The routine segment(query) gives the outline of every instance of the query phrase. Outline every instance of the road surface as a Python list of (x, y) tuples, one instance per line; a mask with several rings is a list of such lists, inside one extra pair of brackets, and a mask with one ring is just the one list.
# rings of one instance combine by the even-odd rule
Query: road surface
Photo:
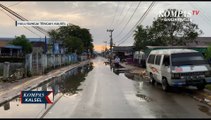
[(55, 117), (72, 118), (72, 117), (76, 118), (80, 117), (91, 118), (95, 117), (100, 118), (211, 118), (211, 114), (210, 107), (195, 100), (189, 96), (185, 94), (178, 92), (167, 93), (162, 90), (160, 86), (153, 86), (146, 81), (140, 80), (133, 80), (126, 78), (125, 74), (121, 74), (117, 75), (111, 70), (109, 66), (105, 66), (104, 61), (106, 59), (99, 57), (93, 61), (94, 65), (94, 69), (90, 72), (86, 78), (85, 82), (80, 86), (83, 91), (68, 97), (62, 97), (48, 112), (44, 117), (47, 118)]
[(10, 102), (6, 105), (0, 107), (0, 117), (26, 117), (30, 118), (34, 117), (49, 118), (211, 118), (211, 113), (210, 108), (208, 105), (199, 102), (194, 99), (181, 90), (181, 91), (164, 92), (160, 85), (153, 86), (146, 80), (144, 80), (137, 76), (132, 76), (126, 73), (119, 73), (113, 72), (113, 69), (108, 65), (103, 64), (107, 60), (101, 57), (98, 57), (92, 61), (94, 63), (87, 66), (73, 70), (62, 76), (49, 82), (45, 83), (35, 90), (54, 90), (55, 92), (54, 104), (45, 106), (45, 105), (24, 104), (20, 104), (20, 102), (17, 98)]

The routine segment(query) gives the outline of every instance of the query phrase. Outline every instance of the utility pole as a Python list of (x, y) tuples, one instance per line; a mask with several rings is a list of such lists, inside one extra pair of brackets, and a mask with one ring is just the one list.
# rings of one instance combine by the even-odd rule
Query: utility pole
[(113, 52), (112, 48), (113, 46), (112, 33), (114, 30), (115, 29), (107, 29), (107, 32), (110, 32), (110, 54), (111, 52), (110, 57), (110, 63), (111, 65), (111, 61), (113, 56)]
[(107, 45), (107, 41), (104, 41), (105, 45), (104, 51), (105, 50), (106, 52)]
[(113, 42), (112, 37), (112, 32), (115, 30), (113, 29), (107, 29), (107, 32), (110, 32), (111, 36), (110, 34), (110, 49), (112, 53)]

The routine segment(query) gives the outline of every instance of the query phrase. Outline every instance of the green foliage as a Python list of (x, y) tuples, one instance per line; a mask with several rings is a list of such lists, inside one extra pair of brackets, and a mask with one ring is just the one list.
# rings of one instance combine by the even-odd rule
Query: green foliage
[(15, 45), (22, 46), (23, 50), (24, 55), (25, 54), (33, 52), (32, 51), (32, 45), (29, 41), (25, 36), (26, 35), (23, 35), (15, 37), (15, 39), (10, 42), (10, 44)]
[[(195, 24), (190, 21), (164, 21), (163, 18), (159, 17), (156, 20), (155, 17), (151, 27), (147, 26), (146, 27), (145, 29), (143, 26), (137, 26), (137, 27), (134, 34), (134, 41), (135, 39), (134, 45), (138, 51), (139, 50), (143, 49), (147, 46), (158, 46), (163, 45), (161, 46), (170, 45), (174, 46), (177, 45), (187, 45), (187, 43), (197, 42), (194, 39), (203, 33), (198, 27), (199, 26)], [(175, 9), (169, 9), (165, 11), (173, 11), (177, 9)], [(187, 18), (188, 19), (187, 17), (183, 17), (183, 18)]]
[(205, 58), (207, 59), (211, 59), (211, 45), (209, 45), (206, 52), (205, 53)]
[(58, 40), (59, 41), (67, 47), (68, 51), (66, 52), (71, 52), (78, 51), (76, 52), (80, 54), (84, 51), (88, 51), (89, 49), (92, 53), (94, 47), (92, 42), (93, 42), (92, 36), (89, 31), (88, 29), (84, 28), (80, 28), (79, 26), (73, 25), (69, 25), (67, 26), (63, 26), (57, 29), (58, 30), (53, 30), (49, 32), (50, 37), (54, 40)]
[(84, 48), (83, 47), (83, 43), (79, 38), (75, 37), (66, 37), (64, 41), (64, 45), (68, 50), (68, 52), (72, 53), (76, 52), (77, 54), (81, 54), (83, 52)]
[(53, 41), (51, 42), (56, 42), (56, 40), (59, 40), (59, 35), (57, 31), (56, 30), (52, 30), (48, 32), (49, 35)]

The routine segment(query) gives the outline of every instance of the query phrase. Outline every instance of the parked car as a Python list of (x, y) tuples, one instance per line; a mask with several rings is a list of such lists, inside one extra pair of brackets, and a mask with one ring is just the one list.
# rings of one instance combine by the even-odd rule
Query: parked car
[(198, 52), (194, 50), (188, 49), (164, 49), (162, 50), (155, 50), (151, 51), (147, 59), (146, 66), (146, 70), (151, 79), (150, 81), (153, 85), (156, 82), (161, 83), (162, 85), (163, 90), (168, 91), (170, 87), (187, 86), (195, 86), (200, 90), (204, 89), (206, 84), (210, 84), (211, 82), (211, 68), (207, 61), (204, 58), (201, 53)]

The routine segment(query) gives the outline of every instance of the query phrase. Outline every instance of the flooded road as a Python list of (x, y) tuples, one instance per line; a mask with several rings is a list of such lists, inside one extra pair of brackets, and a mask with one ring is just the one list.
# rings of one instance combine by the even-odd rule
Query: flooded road
[(211, 111), (209, 106), (205, 104), (199, 102), (195, 100), (186, 94), (182, 91), (164, 92), (160, 85), (153, 86), (146, 80), (144, 80), (139, 76), (127, 73), (123, 70), (119, 71), (114, 70), (108, 65), (103, 64), (107, 60), (101, 57), (97, 57), (96, 59), (92, 60), (92, 64), (87, 65), (82, 67), (76, 68), (59, 77), (53, 79), (41, 84), (41, 85), (33, 90), (54, 90), (54, 96), (50, 96), (54, 98), (54, 105), (34, 104), (21, 104), (19, 98), (15, 98), (15, 99), (5, 104), (0, 107), (0, 117), (28, 117), (35, 118), (33, 117), (44, 118), (211, 118)]
[(0, 106), (0, 118), (39, 118), (46, 114), (50, 108), (63, 96), (70, 96), (76, 94), (83, 89), (78, 88), (85, 79), (85, 76), (86, 78), (88, 72), (90, 72), (93, 68), (93, 67), (92, 63), (91, 63), (84, 66), (76, 68), (73, 69), (58, 77), (56, 77), (42, 83), (37, 87), (31, 90), (34, 91), (53, 91), (53, 95), (52, 93), (49, 97), (53, 102), (54, 104), (46, 104), (48, 105), (42, 104), (21, 104), (21, 100), (20, 97), (16, 97), (16, 98)]
[(141, 79), (140, 77), (127, 75), (122, 71), (119, 73), (110, 68), (110, 66), (103, 63), (107, 60), (103, 58), (99, 57), (93, 60), (94, 69), (88, 74), (83, 83), (79, 88), (84, 90), (71, 96), (65, 96), (60, 99), (48, 112), (44, 117), (47, 118), (73, 118), (83, 117), (90, 118), (211, 118), (210, 107), (206, 105), (195, 100), (182, 92), (173, 92), (167, 93), (162, 90), (160, 86), (153, 86), (147, 81)]

